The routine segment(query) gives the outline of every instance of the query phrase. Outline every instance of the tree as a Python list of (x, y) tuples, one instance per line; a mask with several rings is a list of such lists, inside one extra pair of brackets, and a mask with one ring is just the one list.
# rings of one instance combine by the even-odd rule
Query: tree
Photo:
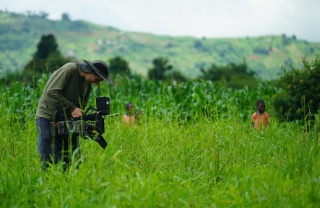
[(34, 54), (34, 58), (40, 59), (44, 59), (48, 58), (49, 55), (53, 53), (60, 53), (58, 50), (58, 45), (54, 36), (55, 35), (49, 34), (47, 35), (42, 35), (41, 39), (37, 46), (38, 51)]
[(58, 49), (58, 45), (54, 35), (50, 34), (46, 35), (42, 35), (40, 40), (37, 46), (37, 50), (34, 55), (32, 59), (29, 62), (24, 68), (23, 75), (24, 73), (24, 80), (22, 80), (28, 84), (31, 80), (38, 79), (43, 73), (52, 72), (71, 60), (71, 59), (63, 57)]
[(168, 80), (175, 80), (181, 82), (186, 82), (188, 80), (180, 71), (176, 70), (171, 70), (170, 72), (165, 75), (167, 81)]
[(62, 13), (61, 20), (64, 21), (70, 21), (70, 18), (68, 13)]
[(47, 18), (49, 15), (50, 14), (44, 11), (42, 11), (39, 13), (39, 17), (43, 19), (47, 19)]
[(173, 66), (170, 64), (168, 59), (164, 57), (159, 57), (154, 59), (153, 58), (152, 65), (153, 63), (153, 67), (149, 69), (148, 74), (148, 78), (152, 80), (162, 80), (166, 78), (165, 76), (166, 72), (168, 72), (172, 70)]
[(241, 88), (246, 85), (247, 86), (251, 88), (256, 87), (258, 83), (258, 82), (255, 77), (255, 72), (249, 70), (246, 62), (244, 61), (245, 62), (239, 64), (231, 63), (227, 65), (222, 66), (218, 66), (214, 64), (211, 65), (208, 69), (200, 68), (202, 75), (198, 78), (206, 80), (210, 80), (214, 82), (219, 82), (224, 84), (227, 86), (235, 88)]
[(276, 94), (273, 98), (273, 105), (276, 111), (276, 115), (278, 119), (283, 121), (308, 120), (313, 120), (315, 114), (319, 113), (320, 93), (320, 86), (319, 82), (320, 78), (320, 58), (318, 55), (314, 61), (310, 62), (303, 58), (303, 65), (304, 65), (302, 69), (293, 68), (289, 71), (285, 71), (285, 72), (279, 79), (277, 83), (280, 88), (282, 88), (283, 92)]
[(121, 57), (120, 56), (116, 56), (110, 59), (109, 60), (109, 69), (111, 74), (115, 74), (131, 76), (132, 74), (130, 69), (129, 66), (128, 62)]
[(200, 70), (202, 74), (200, 77), (201, 79), (215, 81), (221, 81), (223, 80), (230, 81), (230, 75), (231, 77), (230, 69), (226, 66), (220, 66), (220, 67), (214, 64), (212, 64), (208, 69), (200, 68)]

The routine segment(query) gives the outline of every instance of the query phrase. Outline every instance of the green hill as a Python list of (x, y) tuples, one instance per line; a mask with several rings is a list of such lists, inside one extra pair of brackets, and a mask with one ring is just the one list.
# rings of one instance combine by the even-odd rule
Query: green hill
[(281, 66), (291, 66), (300, 67), (302, 64), (302, 58), (305, 57), (311, 59), (320, 54), (320, 43), (315, 43), (297, 39), (295, 36), (289, 37), (285, 35), (241, 38), (205, 38), (162, 36), (153, 34), (132, 32), (127, 32), (111, 27), (93, 24), (89, 22), (81, 21), (59, 21), (49, 20), (39, 15), (26, 15), (0, 11), (0, 70), (19, 71), (25, 66), (37, 49), (36, 47), (42, 34), (54, 34), (58, 42), (60, 51), (65, 55), (77, 58), (84, 58), (89, 60), (102, 59), (106, 61), (114, 56), (119, 55), (128, 61), (132, 70), (145, 76), (147, 71), (151, 67), (151, 63), (154, 58), (161, 56), (167, 57), (172, 65), (190, 77), (195, 77), (200, 73), (199, 68), (203, 67), (207, 67), (212, 64), (223, 65), (230, 63), (240, 63), (246, 60), (250, 69), (254, 71), (263, 79), (274, 79), (281, 71)]

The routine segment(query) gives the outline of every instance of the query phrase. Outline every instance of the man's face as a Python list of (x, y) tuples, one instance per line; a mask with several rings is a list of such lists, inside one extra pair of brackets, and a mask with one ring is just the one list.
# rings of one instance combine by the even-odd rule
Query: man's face
[(86, 82), (90, 83), (94, 83), (98, 84), (100, 82), (104, 80), (101, 78), (101, 77), (94, 74), (89, 73), (85, 73), (85, 78)]

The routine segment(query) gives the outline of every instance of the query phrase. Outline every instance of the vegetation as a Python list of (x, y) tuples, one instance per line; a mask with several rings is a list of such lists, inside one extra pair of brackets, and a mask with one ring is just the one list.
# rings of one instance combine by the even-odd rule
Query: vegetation
[(64, 58), (58, 48), (58, 45), (55, 37), (52, 33), (47, 35), (42, 35), (40, 40), (37, 46), (37, 50), (34, 55), (31, 61), (24, 67), (24, 71), (33, 71), (34, 68), (37, 73), (53, 72), (54, 71), (61, 66), (71, 60), (70, 58)]
[(316, 59), (310, 62), (306, 60), (303, 61), (304, 65), (303, 69), (293, 68), (290, 70), (286, 70), (279, 80), (278, 85), (282, 88), (282, 92), (275, 95), (273, 99), (274, 101), (273, 103), (275, 107), (277, 115), (280, 120), (286, 120), (290, 121), (301, 120), (314, 120), (314, 114), (319, 113), (320, 93), (320, 86), (319, 82), (320, 78), (320, 57), (317, 57)]
[[(53, 165), (47, 172), (40, 172), (35, 115), (38, 101), (53, 68), (47, 66), (45, 70), (40, 67), (31, 67), (30, 71), (32, 84), (25, 85), (20, 74), (1, 74), (0, 91), (0, 132), (1, 136), (0, 143), (1, 152), (0, 161), (0, 207), (266, 207), (320, 207), (320, 159), (319, 74), (320, 64), (319, 57), (312, 61), (303, 60), (303, 69), (294, 67), (283, 74), (277, 82), (256, 81), (256, 71), (252, 71), (247, 62), (237, 63), (236, 59), (241, 51), (227, 40), (213, 42), (220, 56), (234, 61), (220, 64), (216, 63), (209, 66), (200, 61), (198, 67), (202, 68), (200, 77), (191, 81), (173, 66), (172, 62), (177, 63), (174, 58), (163, 56), (151, 59), (145, 58), (144, 62), (153, 64), (148, 73), (150, 80), (131, 73), (131, 62), (126, 62), (127, 47), (117, 48), (123, 54), (109, 59), (110, 70), (119, 76), (114, 77), (114, 85), (101, 84), (94, 87), (88, 105), (95, 106), (95, 98), (98, 94), (111, 97), (111, 115), (106, 117), (104, 137), (109, 144), (105, 151), (93, 140), (80, 139), (82, 157), (80, 161), (73, 158), (73, 166), (64, 173), (62, 164)], [(50, 63), (51, 57), (58, 54), (58, 44), (60, 37), (56, 40), (56, 35), (43, 35), (33, 59), (40, 57)], [(251, 114), (256, 111), (255, 103), (259, 98), (266, 102), (266, 111), (271, 115), (270, 124), (266, 129), (259, 131), (251, 128)], [(129, 128), (120, 122), (125, 111), (125, 104), (130, 101), (144, 114), (138, 125)], [(83, 35), (90, 33), (92, 25), (82, 22), (73, 22), (65, 15), (62, 28), (61, 21), (57, 27), (63, 32), (65, 27), (69, 27)], [(141, 45), (122, 36), (115, 37), (118, 41), (147, 52), (151, 50), (148, 44), (153, 37), (145, 35)], [(196, 40), (192, 47), (200, 53), (212, 53), (211, 46), (205, 43), (208, 39)], [(263, 44), (255, 44), (255, 40), (249, 38), (250, 43), (255, 46), (255, 52), (263, 56), (273, 54), (273, 49), (268, 48)], [(299, 40), (282, 35), (280, 47), (291, 47)], [(175, 52), (177, 42), (188, 45), (188, 38), (181, 38), (166, 44), (165, 47)], [(101, 43), (99, 48), (94, 47), (87, 50), (110, 50)], [(31, 16), (36, 21), (48, 21), (42, 13), (41, 17)], [(130, 34), (130, 39), (140, 40), (141, 34)], [(313, 126), (306, 122), (305, 115), (312, 117)], [(10, 21), (15, 20), (10, 15), (3, 20)], [(0, 65), (8, 61), (0, 56)], [(297, 59), (292, 59), (289, 63), (294, 63)], [(297, 119), (303, 122), (290, 122)], [(34, 75), (37, 70), (39, 78)], [(80, 169), (75, 167), (80, 163)]]
[(84, 58), (91, 60), (99, 59), (108, 60), (116, 56), (120, 56), (129, 62), (131, 72), (135, 73), (147, 78), (148, 70), (153, 60), (158, 57), (168, 57), (173, 68), (189, 79), (195, 78), (201, 75), (200, 68), (208, 69), (213, 63), (217, 66), (224, 66), (230, 63), (241, 64), (245, 59), (249, 70), (255, 72), (257, 77), (264, 80), (270, 80), (278, 78), (281, 66), (295, 67), (298, 68), (302, 67), (301, 59), (304, 57), (310, 60), (314, 59), (316, 55), (320, 53), (320, 43), (314, 43), (301, 40), (295, 36), (277, 35), (273, 36), (238, 38), (220, 38), (216, 39), (210, 38), (176, 37), (155, 35), (151, 34), (127, 32), (121, 31), (115, 28), (105, 26), (97, 25), (82, 21), (73, 21), (68, 18), (66, 13), (61, 21), (54, 21), (44, 18), (44, 15), (25, 15), (0, 11), (1, 26), (0, 29), (0, 69), (3, 71), (21, 71), (33, 56), (39, 42), (39, 38), (44, 34), (53, 34), (56, 38), (62, 55), (79, 59)]
[(243, 86), (247, 86), (251, 88), (259, 86), (258, 85), (258, 81), (256, 77), (255, 76), (255, 72), (249, 71), (246, 62), (241, 63), (243, 64), (237, 64), (231, 63), (225, 66), (223, 66), (219, 67), (214, 64), (213, 64), (206, 70), (202, 68), (199, 70), (203, 73), (200, 77), (201, 79), (214, 81), (215, 82), (220, 82), (230, 87), (237, 88), (242, 88)]
[(73, 60), (70, 58), (66, 58), (62, 56), (60, 51), (59, 51), (57, 42), (55, 36), (51, 34), (46, 35), (42, 35), (40, 40), (37, 46), (37, 50), (34, 54), (32, 58), (24, 68), (22, 72), (17, 72), (9, 73), (1, 77), (0, 80), (7, 84), (15, 81), (19, 81), (26, 85), (30, 85), (35, 86), (37, 83), (34, 81), (39, 79), (43, 75), (41, 74), (49, 73), (54, 71), (66, 63)]
[(160, 58), (155, 58), (152, 62), (153, 66), (148, 72), (148, 78), (152, 80), (164, 80), (166, 77), (166, 73), (172, 70), (173, 67), (169, 62), (168, 58), (162, 57), (158, 57)]
[(129, 63), (120, 56), (116, 56), (110, 59), (109, 60), (109, 70), (112, 75), (116, 75), (116, 74), (124, 76), (125, 75), (130, 77), (132, 75), (131, 71), (129, 67)]
[[(48, 77), (43, 75), (36, 88), (24, 87), (19, 83), (0, 87), (0, 121), (2, 138), (0, 144), (2, 152), (0, 163), (0, 207), (7, 207), (125, 207), (223, 207), (227, 206), (242, 207), (259, 207), (268, 205), (270, 207), (318, 207), (320, 203), (320, 186), (319, 182), (320, 166), (318, 162), (320, 158), (318, 128), (320, 124), (318, 119), (314, 128), (304, 132), (300, 125), (293, 123), (280, 123), (272, 115), (269, 128), (263, 131), (255, 131), (251, 129), (250, 114), (255, 111), (255, 101), (260, 98), (266, 101), (268, 113), (274, 115), (275, 110), (271, 104), (271, 97), (279, 90), (270, 84), (260, 84), (258, 88), (250, 90), (248, 88), (232, 89), (209, 81), (180, 83), (130, 79), (125, 78), (115, 86), (101, 85), (100, 89), (102, 93), (111, 97), (111, 116), (106, 118), (106, 132), (104, 136), (108, 142), (108, 148), (104, 150), (91, 140), (81, 139), (82, 163), (79, 169), (71, 167), (65, 174), (60, 163), (45, 173), (40, 171), (34, 115), (38, 100)], [(121, 115), (125, 113), (125, 104), (128, 100), (132, 101), (145, 115), (139, 126), (128, 128), (121, 123)], [(95, 87), (89, 103), (94, 106)]]

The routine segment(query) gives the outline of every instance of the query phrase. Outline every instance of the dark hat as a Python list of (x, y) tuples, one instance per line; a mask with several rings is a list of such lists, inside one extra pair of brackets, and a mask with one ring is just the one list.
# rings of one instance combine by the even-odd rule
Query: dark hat
[(103, 62), (105, 61), (99, 60), (93, 61), (92, 63), (86, 60), (82, 60), (87, 64), (79, 64), (81, 68), (82, 71), (89, 73), (94, 73), (96, 74), (108, 82), (108, 83), (113, 84), (113, 83), (109, 76), (109, 72), (107, 63)]

